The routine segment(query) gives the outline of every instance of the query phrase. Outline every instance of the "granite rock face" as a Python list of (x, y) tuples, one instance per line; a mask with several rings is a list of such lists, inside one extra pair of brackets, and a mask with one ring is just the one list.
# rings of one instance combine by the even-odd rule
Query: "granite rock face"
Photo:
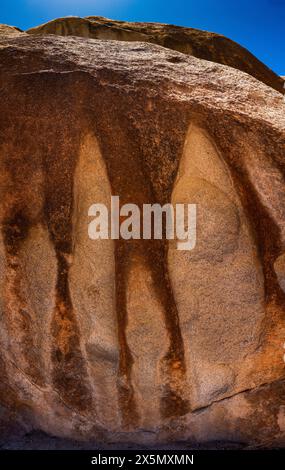
[[(0, 44), (0, 82), (1, 106), (0, 129), (0, 305), (1, 429), (7, 429), (6, 421), (66, 438), (140, 443), (230, 441), (247, 445), (283, 445), (285, 436), (284, 355), (285, 327), (285, 185), (285, 103), (282, 95), (244, 72), (149, 43), (23, 34), (18, 37), (2, 38)], [(121, 203), (197, 203), (197, 246), (191, 251), (178, 251), (174, 240), (91, 240), (88, 236), (88, 209), (95, 201), (109, 206), (111, 195), (119, 195)]]
[(165, 24), (132, 22), (118, 21), (96, 16), (91, 16), (84, 18), (76, 17), (60, 18), (34, 28), (27, 30), (27, 34), (38, 35), (52, 34), (66, 36), (77, 36), (98, 39), (126, 41), (138, 41), (149, 42), (199, 58), (222, 64), (227, 65), (245, 72), (284, 94), (284, 80), (276, 74), (247, 50), (238, 44), (224, 36), (214, 33), (188, 28)]

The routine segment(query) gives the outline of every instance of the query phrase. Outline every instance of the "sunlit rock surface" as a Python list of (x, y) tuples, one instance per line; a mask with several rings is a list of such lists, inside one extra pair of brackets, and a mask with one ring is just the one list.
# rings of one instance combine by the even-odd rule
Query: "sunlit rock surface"
[[(158, 443), (228, 441), (250, 445), (282, 445), (284, 441), (284, 412), (285, 270), (284, 266), (285, 232), (285, 103), (282, 95), (244, 72), (150, 43), (22, 34), (18, 37), (3, 36), (0, 43), (0, 83), (1, 105), (0, 128), (0, 307), (1, 429), (6, 436), (20, 426), (28, 432), (34, 430), (63, 438), (101, 442), (129, 442), (152, 446)], [(121, 203), (197, 203), (197, 244), (193, 251), (178, 251), (174, 240), (90, 240), (88, 236), (88, 207), (95, 202), (110, 204), (111, 195), (119, 195)]]
[(251, 75), (284, 94), (284, 78), (280, 77), (271, 70), (246, 49), (235, 42), (220, 34), (195, 29), (172, 25), (156, 23), (129, 22), (114, 20), (96, 16), (89, 16), (84, 18), (76, 17), (59, 18), (39, 26), (27, 30), (27, 34), (40, 35), (52, 34), (64, 36), (77, 36), (96, 39), (127, 41), (140, 41), (154, 43), (195, 57), (230, 66), (243, 71)]

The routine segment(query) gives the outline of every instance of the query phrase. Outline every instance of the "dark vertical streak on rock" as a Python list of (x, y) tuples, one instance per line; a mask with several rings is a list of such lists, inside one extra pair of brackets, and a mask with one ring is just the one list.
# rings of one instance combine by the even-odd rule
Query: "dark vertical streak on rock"
[[(109, 90), (100, 91), (94, 99), (94, 111), (101, 119), (92, 120), (107, 167), (113, 194), (120, 195), (121, 204), (128, 203), (136, 203), (142, 211), (142, 203), (161, 203), (170, 202), (171, 191), (178, 166), (178, 162), (183, 146), (186, 127), (182, 125), (182, 131), (174, 133), (174, 142), (170, 142), (164, 153), (158, 145), (153, 144), (158, 141), (151, 131), (142, 136), (135, 126), (145, 117), (146, 122), (142, 124), (144, 131), (149, 131), (150, 122), (148, 122), (149, 114), (145, 113), (146, 103), (138, 104), (141, 97), (135, 96), (128, 102), (128, 98), (120, 96), (112, 96)], [(161, 414), (163, 418), (182, 415), (188, 412), (190, 408), (189, 402), (183, 398), (186, 373), (183, 339), (181, 333), (178, 313), (169, 277), (167, 259), (168, 241), (164, 240), (117, 240), (115, 249), (116, 271), (116, 300), (120, 354), (118, 385), (119, 398), (124, 424), (128, 425), (137, 423), (138, 415), (132, 382), (132, 372), (133, 360), (126, 337), (126, 330), (128, 319), (126, 300), (126, 285), (129, 261), (134, 257), (141, 257), (147, 264), (152, 274), (153, 284), (164, 313), (164, 320), (169, 339), (169, 349), (161, 364), (162, 393), (161, 400)], [(172, 125), (181, 125), (176, 113), (171, 116), (173, 109), (167, 112), (164, 123), (160, 123), (161, 138), (167, 141), (167, 134)], [(167, 171), (166, 182), (164, 179), (162, 191), (154, 191), (154, 187), (160, 181), (154, 177), (155, 171), (159, 174), (163, 165)], [(141, 111), (140, 118), (135, 124), (132, 112), (136, 109)], [(105, 130), (109, 125), (112, 129), (113, 140)], [(163, 113), (159, 109), (156, 118), (160, 119)], [(156, 164), (154, 173), (147, 167)], [(120, 109), (111, 105), (120, 101)], [(171, 163), (168, 168), (164, 163), (167, 158)], [(105, 99), (109, 106), (103, 103)], [(131, 100), (137, 100), (135, 105)], [(158, 160), (161, 155), (162, 161)]]
[[(279, 286), (273, 264), (277, 257), (281, 254), (282, 250), (280, 235), (280, 230), (262, 202), (254, 184), (253, 178), (243, 164), (244, 158), (243, 154), (244, 150), (242, 143), (248, 139), (249, 131), (243, 128), (242, 124), (239, 125), (239, 132), (232, 135), (225, 140), (224, 135), (220, 135), (222, 129), (231, 128), (226, 122), (222, 127), (221, 123), (218, 130), (214, 124), (209, 132), (218, 144), (221, 152), (227, 159), (227, 164), (238, 192), (242, 204), (249, 221), (251, 225), (262, 266), (264, 278), (265, 302), (268, 303), (273, 300), (285, 307), (285, 295)], [(254, 129), (260, 135), (260, 139), (256, 144), (256, 151), (260, 151), (268, 155), (269, 160), (270, 147), (263, 142), (264, 129)], [(282, 167), (275, 162), (285, 181), (285, 165)], [(278, 150), (276, 147), (275, 155), (283, 155), (285, 151)], [(256, 139), (256, 134), (248, 140), (253, 141)], [(222, 123), (221, 117), (215, 121)], [(270, 133), (269, 128), (266, 132)]]
[(8, 327), (11, 339), (18, 342), (12, 347), (21, 350), (18, 354), (23, 360), (25, 373), (32, 376), (34, 382), (41, 385), (44, 368), (39, 359), (40, 355), (34, 344), (34, 320), (27, 307), (26, 293), (22, 293), (21, 286), (24, 276), (21, 264), (21, 248), (32, 226), (37, 223), (43, 223), (47, 228), (56, 253), (58, 268), (54, 310), (51, 327), (52, 378), (55, 388), (67, 404), (79, 411), (85, 411), (91, 407), (92, 396), (88, 381), (86, 363), (80, 347), (80, 333), (70, 296), (68, 275), (72, 251), (73, 181), (81, 134), (78, 109), (74, 104), (74, 90), (77, 90), (76, 83), (70, 76), (62, 76), (46, 72), (32, 77), (24, 75), (14, 78), (10, 92), (14, 96), (17, 115), (15, 122), (0, 123), (7, 127), (5, 144), (10, 141), (4, 168), (9, 177), (5, 201), (6, 208), (2, 221), (2, 232), (8, 265), (6, 279), (8, 304), (10, 302)]
[(165, 323), (169, 338), (169, 348), (167, 353), (163, 359), (161, 366), (162, 370), (162, 374), (166, 382), (163, 387), (161, 402), (161, 413), (164, 418), (183, 415), (190, 411), (189, 401), (183, 398), (186, 370), (184, 351), (184, 345), (180, 327), (179, 316), (173, 293), (168, 271), (168, 263), (167, 259), (168, 251), (168, 241), (164, 240), (153, 240), (153, 248), (149, 254), (149, 263), (151, 267), (155, 289), (163, 307)]
[[(244, 162), (248, 148), (242, 143), (248, 140), (252, 143), (256, 142), (255, 151), (260, 152), (267, 156), (268, 160), (272, 159), (272, 166), (278, 169), (285, 182), (285, 165), (283, 159), (285, 149), (283, 136), (278, 143), (276, 136), (270, 139), (271, 129), (264, 123), (255, 125), (254, 134), (242, 123), (229, 123), (226, 116), (213, 116), (207, 121), (208, 131), (215, 141), (221, 153), (225, 158), (238, 194), (249, 224), (252, 230), (252, 235), (255, 242), (262, 269), (264, 281), (264, 300), (265, 314), (259, 340), (260, 349), (275, 338), (276, 332), (275, 324), (284, 325), (285, 311), (285, 295), (280, 286), (274, 268), (274, 262), (282, 252), (282, 245), (280, 229), (271, 215), (269, 210), (263, 204), (255, 184), (254, 176), (250, 174), (250, 168), (245, 167)], [(278, 223), (282, 224), (281, 218)]]
[[(260, 259), (261, 259), (264, 278), (265, 300), (267, 303), (274, 299), (273, 297), (285, 299), (284, 295), (279, 286), (276, 275), (274, 271), (273, 264), (278, 255), (281, 251), (280, 236), (279, 230), (272, 218), (269, 215), (266, 209), (261, 202), (246, 171), (242, 172), (244, 173), (239, 172), (239, 178), (235, 175), (234, 180), (237, 188), (245, 211), (252, 225)], [(270, 227), (270, 237), (268, 237), (268, 227)]]
[[(2, 222), (2, 231), (4, 246), (6, 254), (7, 270), (5, 281), (5, 290), (6, 300), (4, 309), (6, 313), (6, 324), (12, 340), (16, 337), (17, 345), (21, 350), (22, 366), (26, 374), (32, 377), (33, 381), (39, 385), (43, 385), (44, 380), (43, 373), (43, 368), (35, 347), (34, 328), (32, 315), (22, 291), (23, 271), (21, 261), (21, 246), (28, 236), (32, 224), (24, 208), (19, 205), (9, 209), (8, 213), (4, 215)], [(11, 344), (11, 348), (12, 356), (14, 347)], [(17, 357), (13, 358), (17, 361)]]
[[(125, 116), (120, 114), (120, 110), (114, 109), (112, 115), (112, 106), (117, 102), (114, 97), (108, 96), (108, 92), (99, 88), (99, 92), (94, 90), (94, 114), (91, 118), (91, 128), (95, 129), (95, 134), (98, 139), (106, 165), (113, 195), (119, 195), (121, 204), (129, 202), (140, 204), (139, 199), (143, 197), (143, 186), (140, 177), (140, 170), (137, 166), (135, 144), (129, 135)], [(119, 359), (117, 383), (118, 395), (123, 427), (128, 428), (138, 424), (139, 418), (132, 381), (132, 372), (133, 358), (127, 341), (126, 332), (128, 319), (126, 295), (128, 271), (131, 264), (131, 253), (137, 248), (131, 246), (127, 240), (120, 239), (115, 241), (115, 288), (119, 351)], [(112, 135), (106, 132), (107, 126), (112, 126)], [(105, 98), (109, 102), (107, 107), (104, 102)], [(88, 111), (90, 117), (90, 107)]]
[(90, 411), (92, 400), (91, 394), (86, 381), (86, 365), (80, 347), (80, 335), (70, 297), (68, 282), (68, 264), (65, 258), (65, 254), (58, 250), (57, 252), (58, 270), (58, 275), (56, 289), (56, 305), (53, 314), (51, 329), (54, 342), (52, 349), (52, 357), (53, 369), (52, 376), (55, 388), (60, 394), (68, 405), (81, 412)]
[[(42, 175), (41, 202), (39, 209), (39, 219), (46, 226), (57, 257), (58, 268), (55, 298), (55, 306), (51, 322), (51, 343), (52, 379), (55, 388), (67, 404), (80, 412), (85, 411), (91, 407), (92, 396), (88, 381), (88, 376), (85, 360), (81, 350), (80, 339), (80, 333), (72, 303), (69, 290), (69, 268), (72, 255), (72, 240), (73, 181), (80, 140), (82, 132), (79, 123), (79, 109), (74, 103), (74, 95), (77, 91), (76, 80), (69, 76), (61, 76), (48, 72), (33, 76), (32, 85), (29, 76), (22, 76), (17, 79), (19, 81), (17, 93), (21, 100), (18, 111), (23, 120), (27, 124), (26, 145), (34, 150), (25, 157), (29, 167), (29, 176), (32, 185), (35, 166), (36, 163)], [(24, 219), (26, 213), (22, 212), (17, 215), (19, 220), (13, 232), (13, 243), (12, 252), (17, 254), (17, 247), (14, 241), (27, 235), (28, 220)], [(34, 359), (33, 364), (38, 364), (38, 360)], [(25, 200), (24, 194), (21, 199)]]
[[(133, 118), (137, 131), (136, 141), (140, 142), (140, 148), (139, 155), (145, 178), (149, 186), (148, 202), (163, 205), (170, 202), (173, 188), (183, 150), (185, 138), (190, 119), (189, 111), (159, 100), (150, 100), (147, 104), (145, 96), (140, 98), (142, 101), (141, 105), (145, 112)], [(173, 416), (182, 416), (191, 410), (190, 402), (186, 397), (186, 366), (183, 337), (181, 331), (178, 309), (176, 304), (169, 274), (168, 261), (168, 255), (169, 243), (166, 237), (165, 219), (163, 219), (163, 240), (152, 240), (149, 246), (147, 260), (152, 273), (154, 287), (163, 309), (165, 325), (169, 339), (169, 349), (161, 363), (161, 370), (163, 383), (160, 410), (163, 418), (169, 418)], [(150, 102), (152, 111), (147, 113)], [(138, 107), (138, 98), (135, 105)]]
[(131, 375), (133, 363), (133, 358), (129, 348), (126, 336), (127, 319), (128, 319), (127, 313), (126, 300), (127, 285), (126, 284), (128, 269), (128, 246), (124, 240), (117, 240), (115, 246), (115, 268), (116, 290), (116, 307), (118, 326), (118, 335), (120, 354), (118, 376), (118, 389), (119, 403), (123, 419), (124, 425), (128, 427), (137, 423), (139, 418), (135, 401)]
[(54, 134), (52, 130), (46, 130), (52, 134), (46, 137), (50, 143), (50, 148), (45, 156), (45, 198), (44, 213), (46, 222), (56, 254), (58, 266), (55, 300), (55, 306), (51, 326), (51, 331), (53, 340), (51, 357), (53, 366), (52, 377), (55, 388), (67, 404), (80, 412), (90, 411), (92, 403), (92, 396), (88, 381), (88, 375), (85, 360), (81, 350), (80, 339), (80, 333), (70, 295), (69, 286), (69, 268), (72, 257), (73, 241), (72, 233), (73, 193), (73, 182), (76, 160), (79, 148), (80, 131), (70, 109), (70, 115), (57, 115), (56, 119), (61, 123), (61, 135)]
[[(40, 386), (44, 385), (45, 379), (45, 373), (43, 362), (38, 350), (38, 339), (35, 322), (34, 312), (26, 297), (27, 286), (25, 276), (25, 267), (23, 263), (22, 249), (29, 236), (31, 228), (41, 220), (38, 211), (41, 202), (39, 197), (35, 204), (35, 193), (30, 189), (33, 182), (33, 172), (39, 171), (39, 161), (34, 142), (35, 128), (30, 126), (26, 115), (26, 96), (30, 89), (14, 78), (9, 85), (9, 91), (1, 97), (0, 135), (1, 153), (1, 199), (1, 228), (6, 261), (6, 268), (3, 292), (3, 304), (4, 320), (8, 333), (8, 352), (18, 365), (34, 382)], [(13, 96), (15, 108), (17, 112), (13, 118), (7, 119), (10, 111), (8, 96)]]

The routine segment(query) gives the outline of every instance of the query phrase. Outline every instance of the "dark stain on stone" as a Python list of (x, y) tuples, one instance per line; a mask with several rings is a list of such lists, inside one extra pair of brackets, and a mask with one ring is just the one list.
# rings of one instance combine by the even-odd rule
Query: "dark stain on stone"
[[(55, 388), (67, 404), (81, 412), (91, 409), (92, 397), (85, 360), (81, 350), (79, 329), (69, 293), (69, 263), (67, 259), (72, 253), (73, 179), (82, 131), (78, 122), (81, 113), (73, 100), (78, 91), (76, 79), (67, 74), (60, 77), (53, 73), (45, 72), (32, 77), (23, 75), (14, 78), (11, 92), (17, 101), (17, 125), (8, 122), (8, 130), (11, 134), (11, 155), (6, 160), (6, 166), (14, 187), (10, 195), (20, 201), (15, 206), (14, 212), (8, 212), (4, 218), (3, 234), (7, 252), (11, 259), (15, 273), (13, 292), (19, 304), (19, 314), (15, 320), (24, 349), (27, 353), (28, 375), (36, 368), (34, 380), (41, 376), (41, 370), (45, 368), (39, 363), (39, 359), (33, 343), (33, 329), (25, 301), (19, 288), (22, 276), (21, 267), (21, 260), (17, 258), (21, 244), (27, 237), (30, 227), (37, 222), (41, 222), (47, 227), (57, 258), (58, 270), (55, 297), (56, 303), (51, 322), (51, 338), (52, 378)], [(34, 182), (35, 171), (41, 174), (43, 180), (40, 192), (35, 197), (30, 189)], [(31, 181), (27, 195), (24, 184)], [(18, 133), (13, 132), (15, 125)], [(35, 215), (35, 204), (38, 210)], [(22, 206), (24, 200), (26, 207)]]
[(52, 335), (55, 341), (52, 350), (52, 360), (54, 368), (52, 374), (54, 385), (66, 403), (81, 412), (90, 411), (92, 404), (92, 399), (86, 378), (87, 373), (84, 359), (81, 352), (80, 343), (80, 336), (70, 298), (68, 283), (68, 268), (64, 257), (60, 252), (57, 254), (58, 264), (58, 276), (56, 288), (56, 305), (53, 316), (52, 327)]
[[(272, 442), (275, 434), (277, 438), (280, 433), (278, 418), (279, 413), (284, 410), (285, 398), (285, 380), (280, 380), (263, 386), (245, 393), (244, 396), (252, 409), (252, 413), (248, 417), (238, 419), (235, 426), (242, 430), (244, 439), (248, 442), (252, 441), (256, 444), (264, 442), (266, 443), (269, 438)], [(269, 441), (269, 448), (271, 443), (270, 441)]]
[[(261, 261), (264, 277), (265, 301), (268, 303), (274, 300), (285, 308), (285, 296), (280, 287), (274, 270), (273, 263), (282, 252), (282, 249), (279, 229), (269, 212), (260, 199), (249, 172), (243, 165), (243, 152), (245, 151), (241, 143), (248, 139), (252, 142), (257, 138), (254, 135), (248, 136), (249, 132), (242, 124), (236, 124), (235, 128), (235, 134), (229, 135), (230, 131), (226, 130), (226, 140), (223, 129), (228, 129), (233, 128), (229, 123), (225, 122), (221, 125), (223, 118), (220, 116), (215, 119), (213, 115), (213, 118), (208, 120), (207, 125), (209, 133), (214, 135), (215, 140), (218, 144), (221, 154), (225, 157), (244, 210), (252, 230), (252, 234), (257, 246), (259, 257)], [(257, 148), (262, 152), (269, 157), (270, 148), (264, 143), (264, 148), (262, 145), (264, 130), (256, 128), (255, 133), (260, 133), (260, 139)], [(285, 182), (285, 167), (279, 169), (283, 175)], [(274, 153), (278, 155), (278, 147)], [(219, 128), (217, 128), (217, 122), (219, 122)]]
[(4, 218), (2, 222), (2, 228), (3, 240), (8, 254), (16, 256), (17, 255), (22, 242), (27, 238), (29, 232), (30, 226), (30, 222), (23, 209), (15, 208), (14, 211), (8, 213)]
[(115, 244), (115, 267), (116, 289), (116, 307), (118, 326), (118, 334), (120, 353), (117, 385), (118, 389), (119, 403), (123, 419), (124, 426), (129, 427), (139, 422), (139, 416), (135, 400), (134, 391), (132, 384), (132, 379), (131, 375), (133, 363), (134, 361), (128, 345), (126, 334), (127, 321), (126, 294), (127, 287), (126, 284), (128, 269), (128, 245), (122, 240), (117, 240)]
[[(33, 222), (28, 217), (24, 208), (20, 208), (20, 204), (9, 209), (2, 219), (1, 227), (3, 238), (4, 247), (6, 255), (7, 271), (5, 279), (4, 296), (4, 310), (6, 326), (12, 340), (16, 331), (17, 337), (16, 347), (21, 349), (22, 361), (19, 361), (25, 373), (32, 378), (33, 381), (40, 386), (44, 384), (43, 365), (41, 359), (36, 351), (34, 333), (33, 314), (27, 304), (23, 291), (23, 268), (21, 258), (21, 249), (22, 245), (27, 238)], [(13, 343), (8, 346), (13, 357), (14, 357), (15, 349)], [(15, 300), (11, 303), (11, 297)]]
[[(150, 120), (150, 114), (146, 112), (146, 97), (136, 97), (118, 96), (109, 90), (95, 90), (93, 105), (89, 102), (89, 116), (92, 108), (97, 118), (91, 118), (92, 126), (97, 137), (106, 163), (113, 194), (120, 195), (120, 203), (136, 203), (141, 209), (143, 203), (161, 203), (170, 202), (171, 193), (184, 143), (186, 128), (186, 124), (177, 111), (172, 115), (173, 109), (156, 108)], [(162, 387), (161, 406), (161, 413), (163, 417), (185, 414), (189, 409), (189, 403), (182, 398), (186, 371), (184, 355), (184, 347), (179, 322), (179, 318), (168, 273), (167, 258), (168, 244), (166, 240), (131, 240), (132, 245), (125, 240), (117, 240), (116, 245), (116, 288), (120, 357), (119, 375), (118, 380), (119, 399), (125, 424), (134, 424), (139, 420), (132, 383), (132, 373), (133, 359), (128, 345), (125, 331), (128, 320), (125, 292), (128, 267), (131, 256), (139, 256), (146, 262), (152, 274), (153, 284), (163, 308), (165, 325), (169, 339), (169, 350), (161, 364), (162, 381), (166, 384)], [(157, 119), (163, 120), (158, 136), (149, 129), (157, 129), (153, 121)], [(177, 113), (182, 124), (180, 132), (173, 132), (173, 124), (179, 122)], [(158, 176), (162, 164), (166, 173), (162, 182)], [(140, 120), (136, 121), (136, 116), (131, 114), (133, 109), (140, 110)], [(113, 140), (106, 132), (106, 126), (112, 127)], [(120, 110), (112, 103), (121, 102)], [(132, 100), (136, 101), (135, 106)]]
[[(73, 190), (74, 176), (82, 131), (78, 121), (80, 112), (74, 103), (74, 91), (67, 93), (71, 84), (69, 76), (59, 82), (57, 77), (50, 76), (45, 78), (45, 91), (47, 95), (51, 87), (54, 100), (48, 104), (45, 112), (53, 112), (55, 122), (60, 122), (60, 133), (54, 123), (44, 126), (45, 140), (48, 144), (44, 145), (44, 158), (43, 165), (45, 177), (44, 188), (45, 195), (44, 212), (45, 221), (56, 253), (58, 268), (56, 288), (56, 303), (51, 324), (51, 331), (53, 340), (51, 357), (53, 366), (52, 377), (55, 388), (60, 394), (66, 403), (80, 412), (88, 412), (92, 407), (92, 396), (86, 363), (80, 344), (80, 333), (69, 290), (69, 260), (72, 256), (73, 246), (73, 228), (72, 224), (73, 208)], [(66, 100), (62, 108), (56, 105), (64, 88)]]

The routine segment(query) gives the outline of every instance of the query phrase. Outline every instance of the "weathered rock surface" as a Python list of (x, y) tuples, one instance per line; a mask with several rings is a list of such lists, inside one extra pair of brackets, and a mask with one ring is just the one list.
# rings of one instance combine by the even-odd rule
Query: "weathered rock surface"
[[(285, 432), (284, 410), (285, 272), (284, 254), (285, 246), (285, 103), (281, 94), (243, 72), (148, 43), (92, 40), (85, 38), (26, 35), (1, 39), (0, 58), (1, 115), (0, 120), (0, 212), (1, 228), (0, 251), (0, 344), (2, 428), (8, 419), (29, 429), (36, 429), (62, 437), (77, 439), (144, 443), (148, 445), (179, 440), (190, 442), (228, 440), (247, 445), (284, 444)], [(95, 202), (110, 204), (110, 195), (119, 195), (122, 203), (198, 203), (197, 246), (193, 251), (178, 251), (174, 242), (163, 240), (89, 240), (88, 235), (88, 207)]]
[(9, 36), (14, 35), (12, 36), (18, 35), (22, 35), (26, 34), (18, 28), (11, 26), (3, 24), (0, 24), (0, 37), (5, 36)]
[(222, 35), (205, 31), (165, 24), (152, 23), (129, 22), (112, 20), (96, 16), (90, 16), (85, 18), (75, 17), (59, 18), (42, 25), (27, 30), (27, 34), (40, 35), (53, 34), (65, 36), (78, 36), (99, 39), (126, 41), (140, 41), (153, 43), (199, 58), (230, 66), (245, 72), (284, 94), (284, 80), (266, 66), (247, 50), (238, 44)]

